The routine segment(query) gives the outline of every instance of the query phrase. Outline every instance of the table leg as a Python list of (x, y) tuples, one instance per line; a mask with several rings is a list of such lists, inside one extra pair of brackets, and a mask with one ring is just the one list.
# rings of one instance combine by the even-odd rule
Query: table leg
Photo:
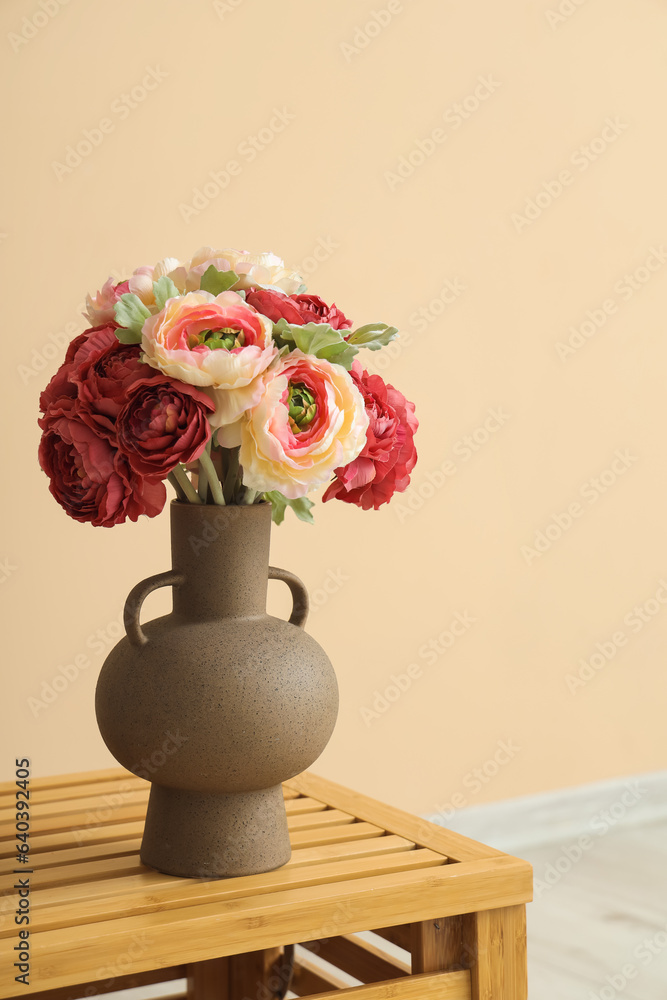
[(470, 967), (465, 962), (462, 953), (462, 944), (464, 940), (464, 916), (452, 916), (412, 924), (411, 933), (412, 975), (442, 971), (455, 971)]
[(469, 969), (471, 974), (472, 1000), (527, 1000), (526, 927), (524, 904), (412, 924), (412, 974)]
[(279, 993), (284, 982), (287, 971), (282, 960), (282, 951), (279, 947), (242, 954), (230, 957), (229, 995), (224, 997), (224, 1000), (269, 1000)]
[(472, 1000), (527, 1000), (526, 916), (524, 905), (515, 905), (466, 915), (464, 930), (464, 951), (473, 957), (470, 962), (472, 989)]
[(187, 964), (187, 1000), (229, 1000), (230, 996), (229, 987), (229, 960), (227, 957)]

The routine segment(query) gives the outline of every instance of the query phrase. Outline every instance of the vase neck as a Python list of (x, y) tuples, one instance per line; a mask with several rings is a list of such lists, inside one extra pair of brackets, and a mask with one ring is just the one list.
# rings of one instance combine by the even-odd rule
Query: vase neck
[(173, 615), (191, 619), (204, 619), (260, 615), (266, 612), (271, 519), (270, 504), (223, 507), (182, 503), (175, 501), (171, 504), (172, 569), (185, 574), (185, 583), (173, 589)]

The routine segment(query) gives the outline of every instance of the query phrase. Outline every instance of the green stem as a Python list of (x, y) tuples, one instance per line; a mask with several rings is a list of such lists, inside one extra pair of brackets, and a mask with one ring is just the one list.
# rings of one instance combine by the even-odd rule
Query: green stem
[(210, 487), (214, 502), (219, 505), (225, 505), (225, 499), (219, 478), (209, 452), (206, 449), (199, 458), (200, 469), (207, 478)]
[(240, 448), (236, 447), (228, 450), (228, 461), (224, 483), (224, 499), (227, 504), (233, 499), (236, 487), (239, 468), (239, 454)]
[[(198, 489), (199, 495), (203, 503), (207, 503), (209, 482), (207, 472), (204, 468), (203, 464), (200, 460), (198, 470)], [(206, 445), (205, 450), (210, 455), (211, 442), (210, 438)]]
[(195, 504), (202, 504), (201, 499), (193, 486), (182, 465), (177, 465), (172, 471), (173, 475), (178, 482), (188, 502)]
[(259, 495), (259, 492), (249, 488), (246, 488), (242, 500), (243, 505), (250, 505), (254, 503), (256, 499)]
[(186, 499), (185, 493), (184, 493), (178, 480), (172, 471), (168, 475), (168, 480), (173, 487), (177, 495), (177, 499), (180, 501), (185, 501)]

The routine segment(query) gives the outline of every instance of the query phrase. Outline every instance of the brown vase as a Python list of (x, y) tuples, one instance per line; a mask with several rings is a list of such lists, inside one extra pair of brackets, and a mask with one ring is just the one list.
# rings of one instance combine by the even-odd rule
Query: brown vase
[[(281, 783), (310, 766), (322, 752), (332, 734), (339, 706), (335, 673), (323, 649), (303, 630), (309, 601), (303, 583), (289, 572), (268, 566), (271, 522), (270, 504), (224, 507), (188, 504), (171, 502), (172, 571), (143, 580), (129, 595), (125, 608), (126, 636), (111, 651), (102, 668), (95, 695), (98, 725), (109, 750), (124, 767), (152, 782), (141, 854), (142, 862), (166, 873), (195, 877), (218, 877), (270, 871), (290, 860), (290, 846)], [(292, 590), (293, 608), (289, 623), (266, 614), (267, 579), (282, 579)], [(141, 606), (148, 593), (162, 586), (173, 586), (173, 612), (143, 625), (138, 624)]]

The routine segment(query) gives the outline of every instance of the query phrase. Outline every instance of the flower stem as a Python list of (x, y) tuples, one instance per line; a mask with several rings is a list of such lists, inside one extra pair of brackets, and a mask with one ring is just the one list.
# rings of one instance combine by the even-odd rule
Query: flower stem
[(184, 494), (187, 501), (194, 504), (202, 504), (201, 499), (193, 486), (182, 465), (178, 465), (172, 470), (172, 474), (178, 482)]
[(224, 498), (226, 503), (232, 501), (236, 487), (239, 468), (239, 454), (240, 448), (236, 447), (228, 450), (228, 460), (224, 484)]
[(205, 449), (199, 457), (200, 470), (207, 479), (215, 503), (219, 505), (225, 505), (226, 502), (218, 475), (210, 455), (209, 451)]
[(168, 480), (173, 487), (177, 495), (177, 499), (180, 501), (185, 501), (186, 497), (184, 492), (178, 480), (173, 471), (168, 474)]
[[(200, 460), (198, 470), (198, 489), (199, 495), (203, 503), (207, 503), (208, 497), (209, 480), (208, 478), (207, 471), (204, 467), (202, 462)], [(205, 451), (210, 455), (211, 440), (210, 438), (205, 447)]]
[(254, 490), (246, 487), (242, 500), (243, 505), (250, 505), (254, 503), (256, 499), (259, 495), (259, 491)]

